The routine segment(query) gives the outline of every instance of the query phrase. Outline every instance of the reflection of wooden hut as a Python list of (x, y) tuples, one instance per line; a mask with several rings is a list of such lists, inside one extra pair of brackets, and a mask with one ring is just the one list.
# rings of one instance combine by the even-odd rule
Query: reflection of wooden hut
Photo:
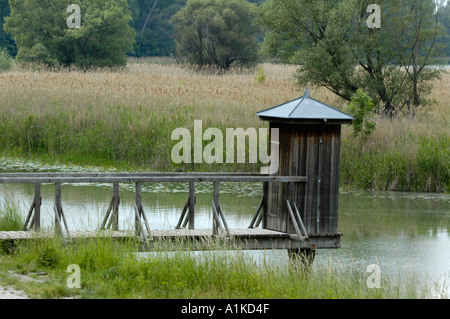
[[(289, 215), (289, 210), (297, 208), (309, 238), (334, 236), (338, 235), (338, 208), (339, 174), (341, 124), (350, 124), (354, 118), (344, 113), (310, 97), (308, 88), (303, 97), (257, 113), (260, 119), (270, 121), (270, 128), (279, 128), (279, 168), (277, 176), (306, 176), (309, 180), (305, 183), (271, 183), (264, 186), (264, 195), (263, 228), (296, 234), (295, 228)], [(317, 248), (321, 248), (319, 240)]]

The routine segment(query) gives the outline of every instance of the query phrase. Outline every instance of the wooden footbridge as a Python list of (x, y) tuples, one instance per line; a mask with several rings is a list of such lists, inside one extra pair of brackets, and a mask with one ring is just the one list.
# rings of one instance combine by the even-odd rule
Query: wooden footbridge
[[(0, 174), (0, 183), (33, 183), (35, 187), (35, 195), (22, 232), (0, 232), (0, 240), (14, 240), (34, 238), (44, 236), (40, 229), (41, 185), (45, 183), (55, 184), (55, 232), (70, 239), (79, 237), (110, 236), (117, 238), (137, 237), (147, 245), (158, 239), (197, 239), (221, 236), (238, 240), (244, 248), (255, 249), (287, 249), (296, 255), (300, 250), (309, 254), (319, 248), (339, 248), (341, 235), (338, 230), (339, 167), (341, 124), (351, 124), (353, 117), (311, 98), (307, 89), (303, 97), (257, 113), (260, 119), (269, 121), (271, 134), (271, 160), (277, 162), (278, 168), (276, 175), (268, 175), (217, 173), (107, 173), (97, 174), (37, 173), (16, 173)], [(69, 230), (61, 200), (61, 187), (62, 183), (111, 183), (113, 187), (112, 199), (104, 217), (100, 230), (93, 232)], [(189, 194), (175, 230), (152, 229), (152, 221), (148, 219), (142, 203), (142, 183), (179, 182), (185, 183)], [(229, 229), (226, 219), (227, 212), (223, 210), (220, 201), (220, 185), (224, 182), (262, 182), (263, 194), (260, 204), (247, 228), (243, 229)], [(195, 228), (195, 186), (196, 182), (209, 182), (213, 184), (213, 192), (211, 202), (212, 225), (209, 230)], [(118, 186), (122, 183), (135, 183), (136, 197), (134, 205), (135, 219), (135, 228), (131, 230), (118, 230), (118, 222), (120, 199)]]
[[(83, 173), (76, 174), (61, 173), (5, 173), (0, 175), (0, 183), (31, 183), (35, 185), (34, 198), (32, 202), (22, 231), (0, 231), (0, 240), (29, 240), (56, 235), (69, 239), (82, 238), (92, 238), (105, 236), (120, 239), (134, 237), (143, 242), (145, 247), (151, 247), (151, 243), (156, 240), (200, 240), (212, 237), (219, 237), (228, 238), (240, 243), (240, 247), (247, 249), (297, 249), (336, 248), (340, 247), (340, 234), (308, 234), (306, 230), (299, 211), (295, 203), (291, 205), (287, 199), (289, 210), (289, 217), (295, 229), (295, 233), (272, 230), (265, 227), (264, 209), (265, 199), (264, 195), (253, 217), (249, 222), (248, 228), (236, 229), (229, 228), (226, 219), (226, 214), (220, 203), (220, 184), (224, 182), (249, 182), (262, 183), (263, 187), (268, 188), (269, 184), (276, 183), (291, 184), (306, 183), (308, 179), (304, 176), (273, 176), (249, 174), (205, 173)], [(113, 184), (111, 201), (106, 212), (99, 230), (83, 231), (69, 229), (62, 203), (62, 185), (71, 183), (109, 183)], [(175, 229), (153, 229), (142, 204), (142, 183), (180, 182), (185, 183), (188, 194), (185, 206), (181, 211), (179, 220)], [(210, 229), (195, 229), (195, 186), (196, 182), (209, 182), (213, 184), (213, 190), (211, 202), (211, 213), (213, 217), (213, 222)], [(135, 228), (131, 230), (119, 230), (120, 184), (135, 184), (135, 200), (134, 204), (135, 220)], [(53, 233), (41, 231), (41, 188), (43, 184), (55, 184), (54, 216), (55, 224)]]

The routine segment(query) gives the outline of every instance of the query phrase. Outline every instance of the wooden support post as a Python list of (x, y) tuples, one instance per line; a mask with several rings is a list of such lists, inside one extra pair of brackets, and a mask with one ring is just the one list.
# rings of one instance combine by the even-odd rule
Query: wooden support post
[(35, 194), (34, 203), (35, 201), (34, 209), (35, 213), (34, 214), (34, 229), (37, 231), (39, 231), (41, 227), (40, 218), (40, 210), (42, 201), (41, 194), (41, 184), (39, 183), (35, 183)]
[[(267, 228), (267, 222), (268, 204), (268, 196), (264, 196), (269, 193), (269, 182), (263, 182), (263, 210), (261, 214), (262, 224), (262, 228), (265, 229)], [(256, 227), (258, 227), (258, 226), (261, 221), (259, 221)]]
[[(142, 183), (140, 182), (136, 182), (136, 196), (134, 208), (135, 208), (135, 225), (136, 235), (140, 234), (143, 238), (145, 243), (147, 243), (147, 235), (148, 237), (149, 235), (152, 240), (149, 223), (148, 223), (142, 204)], [(147, 230), (147, 234), (145, 234), (145, 232), (144, 227), (142, 223), (141, 218), (143, 219), (145, 226)]]
[(294, 227), (296, 234), (299, 238), (299, 240), (304, 240), (297, 222), (293, 212), (291, 206), (289, 202), (289, 200), (287, 200), (287, 206), (289, 214), (289, 216)]
[(183, 209), (180, 217), (176, 227), (175, 228), (175, 229), (179, 229), (183, 226), (184, 227), (186, 226), (189, 219), (189, 218), (186, 214), (188, 210), (190, 201), (190, 197), (188, 197), (188, 198)]
[[(35, 220), (31, 218), (35, 207), (35, 200), (33, 197), (33, 201), (28, 213), (27, 216), (25, 223), (23, 227), (23, 231), (26, 231), (28, 229), (28, 225), (30, 224), (30, 228), (33, 227), (34, 221)], [(30, 221), (31, 219), (31, 223)]]
[(252, 219), (250, 224), (248, 228), (254, 228), (257, 220), (259, 221), (256, 225), (256, 227), (258, 227), (260, 220), (261, 222), (262, 217), (259, 217), (262, 216), (262, 212), (261, 215), (260, 214), (261, 210), (263, 206), (264, 200), (264, 196), (263, 196), (258, 207), (256, 212), (253, 218)]
[(290, 266), (294, 269), (311, 269), (315, 256), (316, 250), (315, 246), (310, 248), (306, 249), (288, 249), (289, 261)]
[[(114, 200), (113, 198), (110, 202), (109, 206), (106, 213), (101, 226), (100, 229), (104, 230), (108, 221), (109, 216), (112, 210)], [(108, 227), (109, 229), (109, 226)]]
[(55, 186), (55, 204), (54, 208), (55, 212), (55, 233), (58, 235), (62, 235), (61, 218), (62, 218), (61, 213), (62, 206), (61, 187), (61, 183), (56, 183)]
[(119, 183), (113, 183), (113, 207), (112, 224), (113, 230), (119, 230), (119, 206), (120, 202), (119, 191)]
[(136, 234), (134, 235), (138, 236), (140, 234), (146, 246), (147, 244), (147, 237), (146, 237), (142, 223), (140, 219), (140, 213), (136, 203), (134, 205), (135, 214), (136, 228)]
[(141, 215), (142, 199), (142, 183), (138, 182), (136, 182), (136, 188), (135, 205), (135, 209), (137, 209), (137, 211), (135, 217), (135, 228), (136, 234), (143, 230), (140, 218), (141, 218), (140, 213)]
[[(216, 181), (214, 181), (213, 184), (213, 226), (212, 224), (213, 231), (213, 235), (217, 235), (218, 233), (218, 227), (221, 225), (217, 223), (220, 221), (218, 219), (218, 215), (216, 219), (215, 216), (217, 213), (217, 208), (219, 205), (219, 197), (220, 187), (220, 183)], [(214, 207), (216, 210), (216, 211), (214, 211)]]
[(227, 223), (221, 206), (219, 202), (218, 209), (219, 216), (221, 217), (221, 218), (223, 225), (228, 236), (232, 236), (230, 234), (229, 228)]
[(57, 182), (59, 183), (55, 183), (55, 203), (54, 207), (55, 215), (55, 233), (60, 236), (64, 235), (63, 234), (62, 228), (62, 224), (63, 222), (67, 233), (67, 236), (70, 240), (70, 234), (68, 226), (62, 206), (62, 188), (61, 183)]
[(213, 235), (218, 235), (219, 233), (219, 228), (222, 233), (224, 230), (221, 223), (220, 224), (220, 219), (219, 215), (218, 210), (214, 202), (215, 201), (212, 201), (213, 215)]
[(189, 184), (189, 212), (188, 216), (189, 224), (189, 228), (190, 230), (194, 230), (195, 228), (195, 217), (194, 219), (195, 213), (195, 203), (196, 199), (195, 192), (195, 183), (194, 181), (190, 181)]
[(297, 207), (296, 203), (294, 201), (294, 207), (295, 215), (297, 219), (297, 221), (301, 231), (306, 239), (307, 237), (308, 239), (308, 233), (307, 235), (306, 229), (303, 222), (301, 218), (301, 216)]

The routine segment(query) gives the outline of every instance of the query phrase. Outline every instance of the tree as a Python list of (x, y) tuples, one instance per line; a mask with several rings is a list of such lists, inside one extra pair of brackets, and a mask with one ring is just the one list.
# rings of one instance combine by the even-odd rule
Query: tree
[[(296, 1), (270, 0), (260, 6), (259, 19), (267, 29), (264, 50), (273, 55), (283, 62), (298, 65), (297, 79), (300, 84), (310, 83), (325, 87), (349, 102), (359, 87), (364, 90), (385, 114), (392, 116), (411, 101), (417, 106), (423, 101), (424, 87), (439, 75), (439, 70), (430, 70), (426, 68), (432, 56), (436, 55), (435, 42), (442, 34), (442, 28), (434, 14), (435, 4), (433, 0), (383, 0), (377, 1), (381, 8), (381, 28), (369, 28), (367, 24), (368, 15), (367, 8), (374, 1), (368, 0), (300, 0)], [(410, 61), (416, 61), (417, 69), (414, 76), (411, 76)]]
[(64, 0), (10, 0), (11, 10), (11, 16), (6, 18), (5, 29), (12, 34), (19, 49), (17, 57), (18, 62), (35, 62), (50, 65), (60, 64), (65, 66), (74, 65), (86, 69), (92, 66), (108, 67), (115, 66), (122, 66), (126, 64), (126, 53), (131, 47), (134, 40), (134, 31), (128, 24), (131, 18), (131, 14), (126, 0), (73, 0), (72, 4), (78, 4), (81, 9), (81, 27), (72, 29), (68, 27), (66, 21), (70, 14), (66, 12), (68, 2)]
[(10, 13), (10, 7), (8, 1), (9, 0), (0, 0), (0, 52), (3, 48), (9, 55), (14, 57), (17, 53), (17, 48), (14, 41), (10, 35), (4, 30), (4, 20)]
[(439, 11), (434, 1), (426, 0), (409, 0), (405, 4), (400, 1), (399, 9), (402, 17), (400, 29), (402, 38), (397, 45), (397, 50), (400, 62), (407, 75), (407, 84), (411, 93), (406, 97), (405, 102), (409, 113), (411, 109), (411, 101), (414, 108), (422, 103), (422, 94), (426, 94), (431, 92), (431, 81), (439, 76), (440, 70), (433, 68), (426, 68), (430, 63), (432, 57), (438, 57), (441, 53), (441, 47), (437, 45), (438, 41), (445, 33), (445, 27), (439, 23)]
[(170, 20), (174, 14), (183, 8), (186, 4), (187, 0), (166, 0), (162, 1), (154, 0), (128, 0), (133, 19), (131, 25), (136, 32), (136, 40), (129, 55), (138, 57), (145, 56), (168, 56), (175, 55), (175, 33), (174, 28)]
[(258, 46), (257, 39), (258, 29), (254, 21), (254, 5), (244, 0), (189, 0), (187, 6), (174, 15), (172, 21), (175, 27), (176, 37), (177, 58), (181, 61), (196, 65), (200, 68), (209, 65), (213, 65), (225, 71), (234, 65), (246, 66), (255, 62), (258, 57)]
[(353, 128), (353, 133), (351, 134), (355, 137), (360, 135), (364, 138), (370, 136), (373, 132), (376, 126), (376, 122), (370, 121), (374, 114), (375, 107), (372, 101), (368, 95), (359, 88), (352, 97), (346, 111), (354, 117), (354, 120), (352, 124)]
[[(446, 6), (442, 6), (440, 11), (439, 14), (440, 22), (442, 23), (446, 30), (448, 35), (450, 35), (450, 1), (449, 3), (448, 1)], [(444, 54), (448, 57), (450, 57), (450, 36), (448, 36), (440, 42), (445, 46)]]

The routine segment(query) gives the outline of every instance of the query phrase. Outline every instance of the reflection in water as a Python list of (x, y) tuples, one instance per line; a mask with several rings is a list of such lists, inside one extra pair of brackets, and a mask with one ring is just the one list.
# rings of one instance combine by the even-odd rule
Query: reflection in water
[[(316, 265), (327, 263), (331, 258), (336, 264), (361, 268), (364, 272), (369, 264), (380, 264), (381, 275), (398, 276), (405, 273), (415, 275), (421, 280), (426, 278), (441, 282), (450, 280), (450, 195), (417, 193), (355, 191), (348, 192), (341, 191), (339, 209), (339, 231), (343, 233), (341, 250), (320, 250), (316, 256)], [(70, 229), (96, 229), (102, 220), (112, 196), (112, 187), (108, 185), (88, 185), (63, 185), (63, 206)], [(166, 229), (175, 228), (188, 195), (187, 183), (153, 183), (143, 185), (143, 205), (152, 229)], [(250, 183), (222, 183), (221, 187), (220, 200), (230, 227), (237, 228), (244, 228), (248, 226), (258, 206), (262, 193), (260, 184)], [(212, 198), (212, 183), (197, 183), (196, 228), (210, 229), (212, 224), (211, 202)], [(34, 192), (33, 185), (24, 184), (10, 185), (0, 184), (0, 199), (10, 194), (20, 206), (24, 215), (28, 211)], [(121, 229), (134, 229), (134, 213), (133, 208), (134, 198), (133, 185), (122, 185), (119, 224)], [(54, 216), (53, 209), (54, 185), (43, 185), (42, 226), (52, 228)], [(286, 251), (269, 251), (267, 252), (247, 252), (254, 257), (270, 259), (286, 264), (288, 259)]]

